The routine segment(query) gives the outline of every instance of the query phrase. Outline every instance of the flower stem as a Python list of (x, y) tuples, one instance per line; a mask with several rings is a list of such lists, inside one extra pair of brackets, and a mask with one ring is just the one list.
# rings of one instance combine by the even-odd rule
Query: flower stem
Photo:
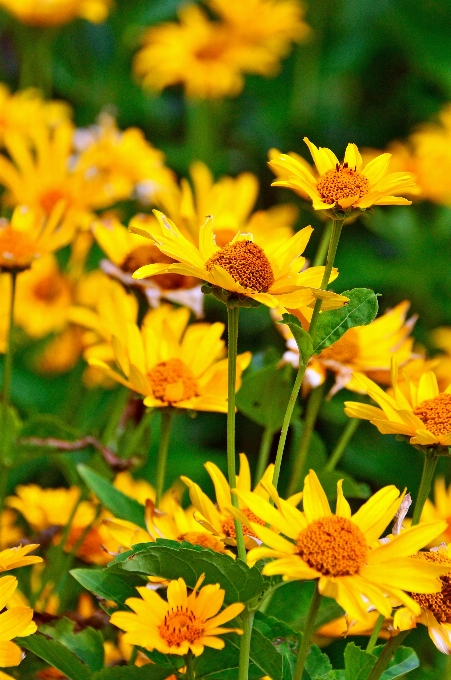
[(433, 478), (438, 460), (438, 456), (434, 454), (434, 452), (429, 449), (425, 452), (422, 476), (413, 514), (412, 525), (419, 524), (424, 505), (427, 498), (428, 498)]
[(210, 169), (216, 170), (221, 161), (221, 154), (217, 152), (222, 148), (219, 142), (219, 130), (221, 127), (222, 110), (221, 112), (221, 102), (215, 102), (210, 99), (194, 99), (186, 98), (185, 103), (186, 108), (187, 136), (188, 158), (195, 159), (202, 161), (208, 165)]
[(305, 467), (307, 456), (315, 426), (320, 409), (324, 399), (325, 387), (325, 382), (312, 391), (309, 397), (307, 405), (304, 423), (304, 427), (302, 433), (299, 448), (297, 452), (292, 473), (286, 495), (290, 496), (298, 491), (302, 473)]
[[(231, 308), (227, 306), (228, 318), (228, 402), (227, 425), (227, 453), (228, 479), (231, 490), (236, 487), (235, 427), (235, 403), (236, 381), (237, 348), (238, 338), (239, 306)], [(239, 521), (234, 518), (238, 555), (239, 559), (246, 562), (246, 552), (242, 527)], [(238, 498), (232, 493), (232, 502), (234, 506), (238, 508)]]
[(304, 628), (303, 635), (297, 658), (295, 670), (293, 676), (293, 680), (302, 680), (305, 664), (309, 649), (310, 641), (314, 631), (314, 627), (321, 601), (321, 595), (319, 592), (317, 584), (315, 584), (315, 588)]
[(331, 234), (333, 221), (331, 221), (324, 225), (323, 231), (320, 242), (313, 261), (311, 266), (323, 266), (327, 255)]
[(248, 680), (249, 663), (250, 655), (250, 648), (254, 613), (250, 611), (247, 606), (242, 615), (243, 623), (243, 632), (240, 643), (239, 668), (238, 680)]
[(170, 437), (170, 433), (172, 418), (172, 414), (171, 409), (166, 408), (162, 410), (161, 419), (161, 428), (158, 452), (156, 480), (156, 505), (158, 508), (164, 491), (167, 459)]
[(33, 87), (40, 89), (45, 98), (51, 97), (53, 84), (52, 43), (55, 35), (54, 31), (48, 29), (32, 27), (21, 25), (17, 27), (17, 37), (20, 54), (20, 77), (19, 88), (22, 89)]
[(324, 469), (327, 471), (334, 471), (352, 438), (358, 428), (361, 421), (357, 419), (350, 419), (343, 431)]
[(271, 447), (273, 441), (274, 435), (274, 430), (267, 427), (265, 427), (262, 436), (259, 453), (255, 477), (256, 484), (260, 481), (268, 465)]
[(366, 680), (379, 680), (399, 646), (401, 645), (407, 635), (411, 631), (404, 631), (393, 637), (385, 644), (384, 648), (370, 674)]
[(11, 272), (11, 290), (9, 312), (9, 327), (7, 348), (4, 361), (3, 380), (3, 386), (2, 395), (4, 405), (9, 405), (10, 401), (11, 384), (12, 380), (13, 354), (14, 350), (13, 345), (14, 319), (14, 310), (16, 294), (17, 272)]
[(379, 614), (378, 618), (366, 648), (366, 652), (371, 654), (375, 647), (381, 630), (385, 619), (384, 615)]
[(195, 680), (195, 676), (193, 664), (193, 655), (191, 651), (190, 650), (186, 656), (185, 655), (186, 669), (186, 676), (187, 680)]

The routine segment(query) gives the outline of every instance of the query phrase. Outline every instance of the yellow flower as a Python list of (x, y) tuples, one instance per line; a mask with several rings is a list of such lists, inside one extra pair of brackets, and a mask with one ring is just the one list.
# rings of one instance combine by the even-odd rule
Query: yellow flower
[(37, 544), (27, 544), (29, 545), (15, 547), (0, 551), (0, 572), (7, 571), (21, 567), (42, 562), (42, 558), (35, 555), (27, 555), (40, 546)]
[[(306, 227), (282, 243), (277, 241), (265, 249), (255, 242), (252, 234), (238, 232), (231, 243), (222, 248), (216, 246), (213, 219), (208, 219), (199, 229), (199, 249), (185, 238), (175, 224), (159, 211), (153, 211), (158, 219), (158, 226), (134, 230), (150, 237), (164, 254), (178, 261), (175, 265), (151, 264), (140, 268), (132, 276), (139, 279), (164, 273), (176, 273), (194, 276), (236, 295), (243, 296), (273, 308), (279, 306), (294, 308), (314, 305), (316, 297), (323, 300), (323, 309), (339, 307), (347, 302), (347, 298), (319, 288), (325, 267), (313, 267), (304, 271), (305, 259), (301, 255), (307, 244), (312, 231), (311, 227)], [(331, 281), (338, 275), (335, 269)]]
[[(18, 636), (27, 636), (35, 632), (37, 628), (32, 621), (33, 611), (30, 607), (18, 606), (7, 609), (0, 614), (0, 666), (5, 667), (18, 666), (23, 658), (22, 652), (18, 646), (11, 640)], [(0, 610), (3, 610), (13, 596), (18, 584), (17, 579), (13, 576), (9, 576), (0, 577)]]
[(443, 533), (434, 540), (433, 545), (438, 545), (443, 542), (449, 543), (451, 539), (451, 485), (447, 488), (443, 477), (436, 477), (434, 484), (434, 502), (427, 498), (421, 515), (421, 523), (442, 520), (447, 521), (447, 526)]
[(23, 533), (21, 529), (15, 525), (16, 517), (16, 513), (8, 508), (3, 510), (0, 516), (0, 549), (9, 548), (18, 544), (23, 536)]
[(396, 434), (408, 436), (411, 444), (425, 446), (442, 446), (447, 447), (451, 445), (451, 384), (444, 392), (440, 393), (435, 374), (431, 371), (424, 372), (417, 385), (406, 373), (405, 380), (407, 389), (402, 391), (399, 387), (397, 376), (397, 365), (393, 362), (392, 375), (392, 395), (386, 393), (371, 380), (362, 374), (355, 374), (355, 378), (362, 390), (367, 394), (378, 404), (380, 408), (356, 402), (345, 402), (345, 412), (349, 417), (369, 420), (383, 434)]
[[(437, 565), (425, 565), (410, 556), (430, 541), (446, 527), (445, 521), (411, 527), (392, 539), (389, 543), (376, 542), (395, 515), (404, 496), (393, 486), (386, 486), (375, 494), (352, 516), (349, 504), (342, 494), (342, 480), (338, 481), (336, 513), (332, 514), (327, 498), (315, 473), (311, 470), (305, 481), (302, 512), (280, 498), (273, 486), (271, 492), (277, 507), (247, 492), (236, 490), (236, 494), (261, 519), (261, 524), (252, 523), (252, 529), (265, 545), (249, 552), (247, 561), (254, 563), (260, 559), (273, 559), (262, 568), (265, 575), (282, 575), (284, 580), (305, 580), (318, 579), (319, 593), (335, 599), (350, 616), (358, 620), (366, 619), (369, 602), (384, 616), (390, 616), (392, 607), (389, 597), (395, 597), (418, 614), (420, 608), (405, 591), (428, 593), (438, 592), (441, 584), (436, 578), (445, 572)], [(263, 524), (272, 525), (281, 535)]]
[(313, 174), (304, 161), (300, 162), (291, 155), (283, 154), (270, 160), (269, 164), (277, 174), (281, 173), (283, 177), (272, 185), (287, 187), (299, 192), (303, 196), (308, 195), (315, 210), (328, 210), (336, 206), (343, 211), (352, 208), (364, 210), (373, 205), (396, 205), (411, 204), (406, 198), (391, 195), (394, 192), (398, 193), (415, 186), (411, 173), (401, 172), (387, 174), (391, 154), (386, 153), (382, 154), (364, 166), (357, 146), (351, 143), (347, 146), (343, 164), (340, 164), (336, 156), (330, 149), (317, 147), (306, 138), (304, 139), (313, 157), (318, 176)]
[[(382, 384), (389, 384), (391, 362), (393, 357), (401, 367), (413, 357), (412, 348), (414, 340), (410, 336), (416, 317), (405, 320), (410, 303), (404, 301), (366, 326), (350, 328), (339, 341), (311, 358), (306, 371), (304, 381), (308, 387), (313, 388), (324, 382), (328, 371), (335, 375), (335, 383), (330, 392), (331, 396), (344, 387), (355, 392), (361, 392), (362, 388), (353, 377), (354, 372), (363, 373)], [(284, 355), (284, 361), (299, 368), (299, 350), (289, 327), (284, 324), (276, 324), (287, 342), (288, 351)], [(282, 315), (276, 315), (275, 319), (280, 319)], [(296, 310), (288, 310), (296, 315)]]
[(11, 280), (10, 275), (0, 272), (0, 354), (6, 353), (8, 339), (9, 327), (10, 295), (11, 295)]
[[(198, 485), (185, 476), (180, 477), (188, 487), (191, 500), (199, 515), (195, 518), (223, 542), (229, 545), (236, 545), (236, 536), (232, 504), (231, 489), (224, 475), (214, 463), (208, 461), (205, 465), (214, 485), (217, 505), (214, 504)], [(246, 493), (266, 500), (270, 497), (263, 484), (273, 479), (274, 465), (270, 464), (255, 489), (251, 492), (251, 477), (249, 463), (245, 454), (240, 454), (240, 471), (237, 477), (237, 487)], [(263, 523), (252, 511), (246, 502), (240, 502), (239, 518), (243, 525), (245, 545), (248, 549), (255, 547), (258, 543), (257, 537), (251, 527), (251, 522)], [(296, 494), (287, 501), (294, 506), (299, 503), (302, 494)]]
[[(89, 364), (100, 368), (111, 378), (142, 395), (146, 406), (155, 408), (172, 407), (194, 410), (227, 412), (227, 359), (223, 359), (225, 342), (221, 339), (224, 329), (223, 323), (197, 323), (187, 327), (190, 313), (187, 308), (173, 309), (166, 304), (147, 313), (141, 328), (120, 314), (120, 310), (114, 309), (117, 327), (112, 339), (112, 347), (116, 362), (122, 373), (112, 370), (108, 364), (96, 358), (89, 358)], [(238, 356), (236, 390), (240, 388), (242, 372), (250, 363), (251, 355), (248, 351)]]
[(416, 627), (417, 622), (427, 626), (429, 635), (438, 650), (446, 654), (451, 654), (451, 600), (450, 596), (451, 574), (451, 544), (428, 552), (419, 552), (414, 556), (423, 565), (430, 564), (447, 566), (449, 571), (440, 577), (441, 591), (433, 594), (420, 594), (412, 593), (412, 598), (417, 602), (421, 609), (420, 613), (415, 613), (403, 607), (397, 610), (394, 615), (394, 630), (407, 630)]
[[(315, 631), (314, 640), (318, 645), (325, 644), (335, 638), (353, 636), (371, 636), (379, 617), (379, 613), (374, 610), (367, 612), (366, 617), (360, 621), (352, 620), (346, 615), (333, 620), (323, 625)], [(393, 622), (392, 617), (384, 620), (383, 627), (377, 637), (389, 640)]]
[(111, 618), (111, 623), (126, 631), (124, 638), (125, 642), (143, 647), (151, 651), (155, 649), (165, 654), (185, 655), (190, 651), (196, 656), (202, 654), (205, 646), (221, 650), (224, 646), (224, 641), (215, 636), (230, 632), (243, 633), (238, 629), (231, 629), (220, 627), (226, 622), (234, 618), (244, 610), (244, 604), (234, 602), (218, 614), (223, 604), (225, 591), (219, 588), (219, 584), (205, 586), (196, 593), (204, 578), (202, 575), (198, 580), (194, 589), (188, 597), (186, 584), (182, 578), (170, 582), (167, 591), (167, 603), (154, 591), (144, 587), (137, 588), (142, 599), (130, 598), (125, 602), (134, 612), (115, 612)]
[(78, 17), (84, 18), (93, 23), (99, 23), (104, 21), (112, 4), (111, 0), (0, 0), (0, 5), (22, 22), (34, 26), (57, 26), (68, 22)]
[(5, 134), (12, 132), (23, 134), (28, 133), (32, 125), (44, 125), (52, 127), (71, 117), (71, 109), (66, 103), (58, 101), (47, 101), (43, 100), (39, 91), (31, 88), (11, 94), (9, 88), (4, 84), (0, 82), (0, 143), (3, 144)]
[(0, 271), (21, 271), (29, 268), (35, 259), (52, 252), (66, 245), (72, 237), (72, 230), (66, 225), (61, 225), (63, 204), (61, 202), (55, 206), (47, 217), (43, 214), (42, 210), (19, 206), (14, 210), (11, 221), (1, 218), (0, 223)]
[(445, 389), (447, 385), (451, 383), (451, 327), (441, 327), (434, 330), (431, 335), (431, 338), (435, 346), (440, 349), (444, 353), (433, 357), (437, 361), (437, 365), (433, 367), (434, 372), (436, 375), (440, 388)]

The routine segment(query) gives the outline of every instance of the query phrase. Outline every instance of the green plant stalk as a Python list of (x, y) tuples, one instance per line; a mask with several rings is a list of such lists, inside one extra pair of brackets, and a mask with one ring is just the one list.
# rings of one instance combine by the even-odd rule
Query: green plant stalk
[(2, 394), (3, 402), (6, 406), (10, 404), (10, 398), (12, 378), (13, 360), (14, 347), (13, 346), (14, 320), (14, 311), (16, 295), (17, 281), (17, 272), (13, 271), (10, 275), (11, 279), (11, 291), (9, 311), (9, 324), (7, 348), (4, 360), (3, 375), (3, 385)]
[(326, 258), (330, 241), (331, 234), (332, 228), (332, 220), (326, 224), (324, 226), (321, 238), (313, 261), (311, 266), (323, 266)]
[(218, 164), (218, 152), (221, 148), (221, 144), (219, 138), (219, 133), (221, 113), (219, 108), (222, 102), (214, 102), (210, 99), (193, 99), (185, 98), (187, 130), (187, 144), (189, 157), (197, 159), (206, 163), (209, 167), (214, 169)]
[(366, 648), (366, 652), (371, 654), (375, 647), (381, 630), (385, 619), (384, 615), (380, 614), (379, 615), (372, 633)]
[(127, 665), (132, 666), (134, 665), (138, 654), (138, 650), (136, 646), (133, 646), (132, 648), (132, 652), (130, 656), (130, 658)]
[(116, 452), (118, 435), (118, 427), (125, 409), (127, 405), (130, 393), (130, 390), (121, 385), (117, 388), (117, 393), (113, 397), (107, 424), (103, 430), (101, 440), (104, 445), (115, 450)]
[(274, 430), (268, 427), (265, 427), (262, 436), (256, 470), (255, 477), (255, 482), (258, 483), (261, 479), (268, 465), (271, 447), (274, 437)]
[(40, 89), (45, 98), (50, 98), (52, 94), (53, 84), (53, 71), (52, 44), (55, 32), (50, 29), (20, 25), (17, 27), (16, 36), (18, 41), (20, 56), (20, 73), (19, 88), (22, 89), (33, 87)]
[(336, 467), (360, 424), (360, 419), (350, 419), (343, 431), (324, 469), (327, 471), (333, 471)]
[(428, 498), (438, 459), (438, 457), (430, 448), (425, 452), (422, 476), (413, 514), (412, 525), (419, 524), (424, 505), (427, 498)]
[(195, 680), (194, 666), (193, 661), (193, 655), (191, 651), (189, 651), (187, 655), (183, 658), (185, 658), (186, 668), (186, 676), (187, 680)]
[(383, 650), (371, 672), (367, 679), (368, 680), (379, 680), (399, 646), (400, 646), (410, 631), (403, 631), (396, 636), (392, 637), (385, 645)]
[(248, 680), (248, 676), (250, 655), (250, 649), (252, 630), (253, 625), (254, 613), (250, 611), (248, 607), (243, 611), (242, 618), (243, 623), (242, 626), (243, 632), (240, 643), (239, 666), (238, 680)]
[(167, 459), (169, 446), (172, 417), (172, 412), (170, 408), (163, 408), (161, 415), (161, 427), (158, 452), (156, 478), (156, 505), (158, 508), (164, 491), (166, 473)]
[(326, 382), (313, 389), (309, 397), (307, 405), (304, 423), (304, 427), (301, 438), (300, 445), (295, 458), (293, 469), (287, 491), (287, 495), (290, 496), (298, 491), (301, 479), (302, 472), (304, 469), (309, 449), (316, 423), (319, 412), (324, 399)]
[(306, 620), (304, 628), (303, 635), (297, 658), (296, 664), (293, 676), (293, 680), (302, 680), (305, 664), (309, 649), (310, 641), (314, 631), (315, 622), (320, 605), (322, 596), (319, 592), (317, 583), (315, 584), (315, 588)]

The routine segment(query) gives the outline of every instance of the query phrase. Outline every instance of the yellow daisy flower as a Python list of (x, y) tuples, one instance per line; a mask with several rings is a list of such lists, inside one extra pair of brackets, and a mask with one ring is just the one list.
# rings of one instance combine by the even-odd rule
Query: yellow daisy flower
[(3, 550), (0, 553), (0, 572), (7, 571), (21, 567), (42, 562), (43, 561), (41, 557), (34, 555), (27, 555), (40, 546), (37, 544), (27, 544), (29, 545), (15, 547)]
[(0, 83), (0, 143), (3, 144), (5, 134), (12, 132), (23, 134), (28, 133), (32, 125), (43, 125), (51, 127), (55, 126), (66, 120), (71, 120), (71, 109), (66, 103), (58, 101), (45, 101), (38, 90), (31, 88), (12, 93), (5, 84)]
[(93, 23), (100, 23), (104, 21), (112, 4), (111, 0), (0, 0), (0, 6), (12, 14), (20, 21), (29, 25), (42, 27), (47, 26), (57, 26), (68, 22), (78, 17), (84, 18)]
[[(191, 502), (199, 514), (195, 516), (197, 520), (224, 543), (230, 545), (236, 545), (236, 536), (233, 509), (231, 511), (232, 501), (230, 486), (224, 475), (214, 463), (208, 461), (205, 465), (214, 485), (216, 496), (216, 506), (198, 485), (185, 476), (181, 476), (182, 481), (188, 486)], [(240, 454), (240, 472), (236, 475), (238, 489), (242, 490), (251, 496), (255, 495), (267, 501), (269, 496), (263, 484), (273, 479), (274, 465), (269, 465), (262, 478), (253, 491), (251, 489), (251, 477), (249, 463), (245, 454)], [(251, 522), (263, 523), (252, 511), (248, 505), (240, 499), (239, 508), (239, 518), (243, 525), (244, 540), (246, 548), (251, 549), (260, 543), (251, 527)], [(303, 494), (296, 494), (286, 501), (294, 506), (298, 504)]]
[(155, 649), (164, 654), (186, 655), (190, 650), (196, 657), (203, 653), (205, 646), (222, 650), (225, 642), (216, 636), (232, 632), (242, 634), (242, 630), (234, 628), (222, 628), (223, 624), (239, 615), (244, 610), (244, 603), (233, 603), (220, 612), (224, 599), (225, 591), (218, 585), (206, 585), (197, 592), (205, 577), (200, 576), (193, 591), (188, 596), (186, 584), (182, 578), (169, 583), (167, 591), (167, 603), (154, 591), (144, 587), (137, 588), (142, 599), (130, 598), (125, 602), (134, 612), (115, 612), (110, 619), (111, 623), (126, 631), (124, 638), (125, 642), (143, 647), (151, 651)]
[(409, 436), (411, 444), (429, 447), (434, 446), (451, 447), (451, 384), (444, 392), (440, 392), (435, 374), (431, 371), (424, 372), (417, 385), (408, 375), (405, 376), (407, 389), (403, 391), (399, 390), (397, 375), (397, 366), (394, 362), (392, 372), (392, 396), (386, 393), (370, 379), (363, 375), (355, 373), (355, 378), (362, 390), (367, 394), (378, 404), (380, 408), (356, 402), (345, 402), (345, 412), (349, 417), (369, 420), (383, 434), (395, 434)]
[(328, 210), (335, 207), (345, 211), (351, 208), (364, 210), (374, 205), (402, 205), (412, 203), (406, 199), (392, 194), (394, 192), (398, 193), (415, 186), (414, 179), (410, 173), (402, 172), (387, 174), (391, 154), (386, 153), (382, 154), (364, 166), (357, 145), (350, 143), (347, 147), (342, 165), (330, 149), (317, 147), (306, 138), (303, 138), (313, 157), (318, 176), (315, 176), (307, 167), (305, 161), (300, 162), (291, 155), (283, 154), (270, 160), (269, 164), (276, 174), (282, 173), (283, 179), (278, 180), (272, 185), (287, 187), (299, 192), (302, 196), (308, 195), (315, 210)]
[(15, 524), (17, 516), (13, 510), (6, 508), (0, 513), (0, 550), (3, 549), (12, 547), (18, 545), (23, 535), (23, 531)]
[[(330, 392), (330, 397), (344, 387), (352, 391), (361, 392), (362, 388), (353, 377), (355, 372), (363, 373), (381, 384), (389, 384), (391, 362), (393, 357), (401, 367), (414, 357), (412, 350), (414, 341), (410, 334), (417, 317), (406, 318), (410, 303), (404, 301), (366, 326), (355, 327), (348, 330), (340, 340), (311, 358), (305, 373), (303, 386), (313, 388), (324, 383), (328, 371), (334, 375), (335, 382)], [(289, 327), (278, 323), (277, 327), (285, 338), (288, 350), (283, 357), (284, 361), (299, 369), (299, 350)], [(282, 318), (276, 311), (274, 315), (275, 321)], [(296, 310), (288, 310), (293, 314), (298, 316)]]
[[(146, 406), (156, 408), (173, 407), (194, 410), (227, 412), (227, 359), (223, 359), (225, 343), (221, 339), (225, 324), (219, 323), (210, 324), (198, 323), (188, 326), (190, 311), (186, 308), (175, 309), (164, 305), (148, 312), (141, 327), (121, 316), (119, 310), (115, 310), (117, 329), (112, 338), (112, 347), (116, 363), (121, 373), (114, 370), (106, 363), (96, 358), (88, 358), (90, 365), (100, 368), (111, 378), (142, 395)], [(236, 390), (240, 388), (242, 372), (250, 363), (251, 355), (248, 351), (238, 356)]]
[(434, 500), (426, 499), (421, 516), (421, 523), (443, 520), (447, 522), (447, 526), (443, 533), (434, 540), (433, 545), (436, 546), (444, 542), (448, 544), (451, 540), (451, 484), (447, 489), (444, 477), (437, 477), (434, 482)]
[[(247, 298), (274, 308), (280, 306), (294, 308), (314, 305), (316, 297), (323, 300), (323, 310), (339, 307), (347, 302), (347, 298), (319, 288), (325, 267), (313, 267), (302, 272), (306, 260), (301, 255), (307, 244), (312, 231), (311, 227), (306, 227), (283, 243), (278, 242), (264, 249), (255, 242), (252, 234), (237, 233), (232, 242), (222, 248), (216, 245), (213, 220), (209, 218), (199, 229), (199, 249), (185, 238), (175, 224), (159, 211), (154, 211), (158, 221), (158, 226), (134, 230), (152, 239), (164, 254), (178, 261), (175, 265), (151, 264), (140, 268), (132, 276), (139, 279), (164, 273), (178, 273), (197, 277), (216, 287), (243, 298)], [(339, 274), (335, 269), (331, 281)]]
[[(27, 636), (35, 632), (38, 627), (32, 622), (33, 614), (33, 609), (22, 606), (14, 606), (0, 613), (0, 667), (7, 667), (18, 666), (22, 660), (23, 656), (21, 649), (12, 641), (14, 637), (23, 636)], [(18, 585), (17, 579), (13, 576), (8, 575), (0, 578), (0, 610), (3, 610), (14, 595)]]
[[(279, 497), (273, 486), (271, 491), (276, 507), (252, 494), (237, 489), (234, 493), (260, 518), (261, 523), (251, 523), (252, 529), (265, 545), (249, 551), (248, 562), (253, 563), (260, 559), (273, 559), (262, 568), (265, 575), (282, 575), (284, 580), (305, 580), (317, 579), (319, 593), (335, 599), (350, 616), (358, 620), (366, 619), (369, 602), (384, 616), (390, 616), (392, 605), (387, 595), (398, 599), (418, 614), (419, 606), (405, 591), (436, 593), (441, 588), (437, 577), (444, 573), (439, 565), (425, 565), (410, 556), (430, 541), (446, 527), (445, 521), (411, 527), (387, 543), (376, 542), (395, 515), (404, 496), (393, 486), (386, 486), (375, 494), (353, 515), (342, 491), (342, 480), (338, 482), (336, 513), (332, 514), (327, 498), (315, 473), (312, 469), (304, 481), (303, 513)], [(264, 525), (274, 526), (278, 533)]]

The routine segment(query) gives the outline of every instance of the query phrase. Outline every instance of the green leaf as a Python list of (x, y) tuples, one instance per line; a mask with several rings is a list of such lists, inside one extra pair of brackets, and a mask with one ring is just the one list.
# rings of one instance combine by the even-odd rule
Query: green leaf
[(333, 670), (329, 657), (321, 651), (317, 645), (311, 645), (306, 661), (305, 668), (309, 674), (312, 680), (316, 680), (316, 678), (321, 678)]
[[(414, 669), (419, 667), (420, 663), (416, 652), (412, 648), (406, 647), (400, 647), (396, 652), (390, 663), (388, 668), (384, 672), (381, 677), (381, 680), (391, 680), (400, 677)], [(374, 651), (375, 655), (379, 656), (385, 645), (381, 645), (376, 647)]]
[(128, 571), (171, 579), (183, 578), (189, 587), (193, 588), (201, 575), (205, 573), (205, 584), (213, 584), (218, 583), (226, 592), (225, 601), (229, 603), (234, 602), (247, 602), (256, 596), (263, 590), (265, 583), (260, 571), (255, 567), (250, 568), (240, 560), (235, 560), (231, 557), (194, 545), (159, 539), (154, 543), (135, 546), (133, 550), (119, 555), (111, 564), (110, 568), (118, 568)]
[(349, 302), (347, 306), (320, 314), (313, 337), (313, 351), (316, 355), (326, 348), (338, 341), (344, 334), (348, 330), (353, 327), (366, 325), (373, 321), (377, 314), (378, 308), (378, 303), (376, 294), (371, 290), (363, 288), (356, 288), (349, 291), (346, 291), (342, 294), (349, 298)]
[(27, 637), (14, 639), (20, 646), (33, 653), (55, 668), (60, 671), (70, 680), (92, 680), (92, 673), (88, 666), (83, 663), (67, 648), (55, 640), (49, 639), (42, 634), (38, 632)]
[(165, 680), (168, 676), (168, 669), (159, 667), (153, 664), (147, 664), (141, 667), (133, 666), (117, 666), (104, 668), (100, 671), (93, 674), (92, 680)]
[[(289, 625), (294, 631), (303, 631), (305, 624), (305, 620), (308, 613), (315, 586), (313, 582), (293, 581), (285, 584), (274, 592), (267, 610), (268, 614)], [(316, 621), (315, 628), (317, 628), (340, 616), (344, 613), (340, 606), (332, 599), (323, 596)]]
[(371, 491), (368, 485), (364, 483), (360, 483), (355, 480), (349, 475), (338, 470), (328, 471), (323, 471), (319, 470), (317, 473), (322, 486), (329, 500), (334, 500), (337, 496), (337, 482), (341, 479), (343, 479), (343, 494), (349, 498), (366, 499), (370, 497)]
[(0, 402), (0, 462), (7, 467), (12, 467), (15, 462), (15, 453), (17, 440), (22, 428), (22, 423), (17, 411), (13, 406)]
[(118, 606), (124, 606), (126, 598), (137, 596), (136, 586), (143, 584), (143, 580), (134, 575), (125, 573), (113, 573), (107, 569), (75, 569), (69, 572), (82, 586), (98, 597), (115, 602)]
[(89, 488), (99, 499), (104, 507), (114, 513), (115, 517), (130, 521), (145, 529), (144, 511), (144, 507), (134, 499), (130, 498), (115, 488), (106, 480), (84, 464), (79, 464), (77, 467), (78, 472)]
[[(217, 650), (206, 648), (200, 657), (195, 662), (196, 677), (200, 680), (236, 680), (238, 676), (239, 662), (239, 650), (238, 646), (230, 644), (229, 640), (225, 639), (225, 646), (223, 650)], [(250, 663), (248, 676), (249, 680), (261, 680), (262, 672), (254, 663)]]
[(57, 622), (55, 626), (45, 625), (39, 628), (40, 632), (57, 641), (76, 655), (81, 661), (87, 665), (94, 671), (102, 669), (104, 662), (104, 653), (103, 638), (100, 632), (88, 627), (77, 633), (74, 633), (74, 622), (66, 618), (62, 618)]
[[(275, 364), (250, 373), (244, 377), (241, 388), (237, 394), (236, 401), (238, 409), (251, 420), (275, 432), (281, 429), (287, 405), (293, 386), (292, 367), (287, 365), (278, 369)], [(299, 407), (297, 404), (292, 417), (296, 417), (299, 413)]]
[(346, 645), (344, 654), (345, 666), (345, 680), (367, 680), (368, 677), (377, 660), (377, 658), (372, 654), (370, 654), (358, 647), (352, 641)]
[(288, 325), (294, 337), (299, 350), (301, 363), (305, 366), (307, 366), (308, 362), (314, 351), (312, 338), (308, 332), (304, 330), (298, 318), (291, 314), (283, 314), (283, 323)]

